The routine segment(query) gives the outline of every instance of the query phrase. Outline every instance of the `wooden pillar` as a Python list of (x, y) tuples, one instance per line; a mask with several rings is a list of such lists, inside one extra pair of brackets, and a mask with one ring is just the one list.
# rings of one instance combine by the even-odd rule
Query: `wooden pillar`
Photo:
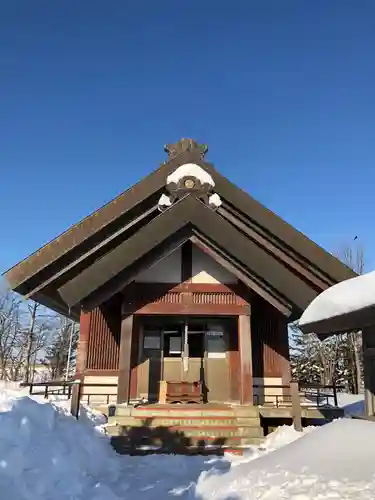
[(128, 403), (130, 394), (130, 384), (131, 362), (131, 350), (133, 327), (133, 315), (129, 315), (122, 318), (119, 357), (119, 369), (118, 386), (117, 403)]
[(363, 360), (364, 379), (365, 399), (365, 416), (371, 416), (375, 415), (375, 324), (374, 326), (365, 328), (362, 331)]
[(91, 316), (91, 312), (85, 312), (81, 310), (80, 317), (80, 329), (79, 342), (77, 351), (76, 372), (76, 377), (84, 377), (84, 372), (87, 366), (87, 362), (89, 343), (90, 332)]
[(240, 400), (241, 404), (253, 404), (253, 390), (252, 367), (252, 358), (251, 335), (251, 319), (250, 315), (240, 315), (238, 319), (238, 334), (240, 358), (240, 378), (241, 376), (240, 385), (241, 388), (240, 393)]

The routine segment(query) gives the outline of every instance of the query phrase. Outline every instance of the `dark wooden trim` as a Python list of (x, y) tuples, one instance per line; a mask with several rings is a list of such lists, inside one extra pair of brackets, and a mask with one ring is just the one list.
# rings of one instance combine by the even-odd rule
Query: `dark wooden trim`
[(91, 313), (87, 312), (81, 311), (80, 320), (80, 331), (79, 342), (77, 351), (76, 370), (77, 374), (81, 374), (86, 369), (88, 353), (90, 333)]
[(110, 299), (114, 294), (119, 293), (129, 284), (142, 272), (151, 266), (158, 263), (176, 250), (189, 238), (190, 227), (182, 228), (182, 229), (170, 237), (163, 241), (160, 245), (153, 249), (144, 256), (136, 261), (102, 286), (92, 292), (85, 298), (81, 302), (83, 310), (91, 310), (103, 302)]
[(229, 349), (227, 353), (228, 359), (229, 368), (230, 390), (230, 401), (237, 403), (239, 403), (241, 398), (240, 394), (241, 392), (241, 369), (239, 347), (238, 322), (238, 317), (236, 323), (232, 331), (229, 332), (228, 341), (229, 339)]
[[(237, 261), (250, 270), (254, 270), (259, 278), (293, 303), (300, 310), (304, 309), (316, 296), (316, 292), (305, 282), (286, 268), (263, 249), (258, 246), (212, 210), (195, 198), (188, 196), (156, 218), (141, 231), (96, 262), (77, 277), (59, 289), (60, 294), (69, 305), (73, 305), (85, 299), (99, 288), (107, 284), (106, 293), (99, 298), (103, 300), (120, 289), (125, 275), (129, 283), (129, 274), (126, 270), (134, 261), (138, 261), (158, 245), (164, 243), (166, 239), (185, 227), (188, 229), (190, 224), (202, 235), (208, 237)], [(98, 303), (98, 297), (89, 307), (86, 303), (86, 308), (92, 307)], [(115, 280), (116, 286), (114, 290), (110, 280)], [(130, 278), (135, 278), (133, 273)]]
[(311, 333), (315, 333), (323, 338), (334, 334), (363, 329), (374, 325), (375, 311), (375, 305), (371, 305), (371, 306), (323, 320), (307, 324), (300, 325), (301, 331), (306, 334)]
[(123, 312), (141, 315), (201, 315), (214, 316), (218, 315), (225, 316), (244, 314), (249, 313), (249, 305), (215, 304), (175, 304), (151, 303), (134, 310), (130, 309)]
[(211, 164), (206, 162), (194, 152), (186, 152), (169, 161), (128, 190), (100, 209), (74, 226), (34, 254), (9, 270), (5, 275), (12, 288), (23, 293), (27, 293), (28, 287), (23, 286), (30, 278), (68, 253), (101, 232), (104, 228), (113, 224), (133, 209), (156, 195), (164, 189), (166, 177), (179, 166), (185, 163), (193, 162), (198, 164), (213, 176), (215, 183), (215, 189), (220, 195), (224, 201), (224, 206), (234, 206), (236, 211), (246, 216), (269, 235), (273, 235), (274, 239), (283, 243), (283, 247), (292, 249), (315, 267), (331, 278), (332, 282), (338, 282), (356, 275), (342, 263), (270, 211), (215, 170)]
[[(123, 289), (123, 295), (130, 298), (136, 295), (143, 294), (148, 291), (151, 296), (156, 295), (163, 295), (169, 292), (180, 292), (203, 293), (225, 293), (232, 294), (234, 293), (240, 297), (244, 287), (237, 283), (230, 283), (226, 284), (220, 283), (193, 283), (189, 282), (179, 283), (159, 283), (137, 282), (133, 282)], [(242, 297), (246, 303), (250, 302)]]
[(185, 283), (174, 285), (175, 284), (152, 283), (132, 283), (123, 291), (123, 314), (158, 315), (183, 315), (187, 314), (218, 315), (237, 315), (241, 313), (247, 313), (249, 310), (249, 300), (248, 295), (244, 292), (239, 284), (226, 285), (218, 284)]
[(138, 381), (138, 360), (140, 341), (140, 335), (141, 331), (140, 318), (134, 316), (134, 321), (133, 326), (131, 348), (131, 357), (130, 364), (131, 362), (130, 385), (130, 399), (136, 399), (137, 395)]
[(181, 258), (181, 281), (183, 282), (187, 282), (191, 280), (192, 276), (192, 245), (191, 241), (187, 241), (182, 245)]
[(247, 235), (250, 238), (255, 241), (278, 259), (284, 262), (288, 266), (303, 276), (309, 281), (318, 289), (323, 290), (333, 284), (331, 279), (319, 272), (307, 261), (302, 264), (300, 256), (294, 253), (293, 256), (288, 255), (287, 250), (279, 247), (276, 243), (272, 241), (272, 235), (268, 238), (267, 238), (241, 220), (241, 215), (237, 213), (233, 215), (226, 207), (219, 207), (218, 212), (221, 215), (232, 224)]
[(82, 377), (91, 376), (105, 377), (106, 376), (117, 376), (119, 375), (119, 371), (118, 369), (108, 370), (97, 370), (85, 369), (81, 374)]
[[(116, 278), (118, 291), (135, 277), (133, 273), (130, 279), (126, 277), (125, 283), (117, 277), (128, 267), (145, 256), (156, 247), (165, 244), (166, 240), (187, 226), (194, 215), (191, 211), (197, 211), (200, 206), (199, 201), (195, 204), (192, 198), (187, 197), (154, 219), (140, 231), (114, 249), (59, 289), (59, 293), (68, 305), (72, 306), (87, 298), (92, 293), (104, 285), (109, 281)], [(188, 239), (188, 235), (185, 234), (179, 244)]]
[(185, 158), (187, 162), (191, 161), (191, 155), (185, 154), (165, 164), (146, 176), (126, 191), (73, 226), (33, 254), (8, 270), (6, 275), (12, 288), (16, 288), (32, 276), (96, 234), (108, 225), (113, 223), (118, 219), (165, 187), (166, 177), (178, 167)]
[(120, 346), (119, 365), (118, 388), (117, 399), (117, 403), (128, 403), (130, 395), (130, 383), (131, 361), (131, 349), (133, 330), (133, 315), (123, 317), (121, 327), (121, 335)]
[(136, 226), (138, 227), (143, 221), (147, 221), (151, 214), (158, 214), (158, 209), (157, 204), (141, 214), (141, 215), (133, 219), (127, 224), (126, 224), (117, 231), (106, 238), (93, 248), (81, 255), (66, 266), (54, 273), (46, 280), (42, 282), (36, 287), (28, 292), (25, 296), (25, 298), (30, 298), (43, 289), (68, 273), (73, 276), (72, 271), (76, 273), (75, 276), (88, 265), (87, 262), (92, 263), (94, 254), (96, 259), (102, 256), (105, 249), (113, 249), (120, 240), (126, 238), (126, 233)]
[(268, 234), (271, 234), (286, 246), (291, 248), (331, 278), (333, 282), (338, 282), (356, 276), (356, 274), (335, 257), (311, 240), (305, 235), (299, 231), (261, 204), (247, 193), (232, 183), (226, 178), (219, 173), (215, 171), (215, 188), (222, 198), (239, 211), (246, 215), (258, 225), (266, 230)]
[(362, 340), (363, 362), (363, 372), (365, 395), (365, 416), (374, 416), (375, 412), (375, 388), (374, 365), (374, 356), (373, 354), (375, 346), (375, 323), (371, 326), (365, 327), (362, 331)]
[(240, 404), (253, 404), (253, 390), (252, 367), (251, 332), (251, 326), (250, 315), (240, 315), (238, 319), (239, 350), (240, 354), (241, 377)]
[(292, 312), (292, 306), (285, 301), (280, 295), (269, 289), (269, 288), (265, 283), (259, 284), (254, 278), (250, 278), (248, 273), (246, 274), (240, 270), (234, 265), (229, 262), (227, 258), (223, 257), (216, 251), (212, 247), (209, 243), (201, 241), (203, 240), (197, 236), (191, 238), (192, 242), (224, 268), (235, 276), (250, 289), (265, 299), (283, 314), (289, 317)]

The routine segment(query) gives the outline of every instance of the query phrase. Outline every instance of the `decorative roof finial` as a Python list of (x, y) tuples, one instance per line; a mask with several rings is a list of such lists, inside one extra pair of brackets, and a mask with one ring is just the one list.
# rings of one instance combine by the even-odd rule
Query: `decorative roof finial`
[(183, 138), (175, 144), (168, 144), (164, 146), (164, 151), (168, 153), (169, 159), (174, 158), (183, 153), (188, 152), (197, 152), (202, 159), (208, 151), (208, 146), (204, 144), (198, 144), (195, 140), (187, 138)]

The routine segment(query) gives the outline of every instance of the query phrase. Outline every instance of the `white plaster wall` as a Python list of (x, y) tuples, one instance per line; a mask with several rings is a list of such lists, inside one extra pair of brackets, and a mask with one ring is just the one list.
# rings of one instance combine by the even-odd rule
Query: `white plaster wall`
[[(276, 404), (277, 398), (280, 403), (281, 399), (282, 401), (283, 391), (282, 387), (278, 388), (254, 388), (254, 395), (258, 396), (259, 404)], [(280, 385), (280, 386), (284, 385), (281, 377), (267, 377), (263, 378), (253, 377), (253, 385)]]
[(237, 283), (237, 278), (204, 252), (194, 245), (193, 244), (192, 253), (192, 283)]
[[(98, 387), (90, 387), (84, 386), (82, 396), (82, 400), (85, 404), (87, 401), (87, 395), (91, 395), (89, 400), (90, 406), (94, 406), (103, 405), (107, 404), (107, 395), (109, 395), (109, 403), (116, 403), (117, 399), (117, 392), (118, 376), (84, 376), (84, 384), (108, 384), (108, 386)], [(116, 386), (112, 386), (111, 384), (116, 384)]]
[(178, 248), (177, 250), (146, 270), (139, 274), (135, 280), (136, 282), (157, 283), (181, 283), (181, 248)]

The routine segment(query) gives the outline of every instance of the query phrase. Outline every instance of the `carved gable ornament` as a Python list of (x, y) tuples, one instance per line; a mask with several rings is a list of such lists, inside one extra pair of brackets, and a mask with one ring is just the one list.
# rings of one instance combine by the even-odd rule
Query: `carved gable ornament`
[(166, 178), (166, 189), (169, 194), (162, 194), (159, 200), (159, 209), (164, 210), (171, 206), (176, 200), (181, 198), (188, 194), (193, 194), (202, 201), (208, 205), (213, 209), (217, 209), (222, 203), (219, 195), (213, 192), (215, 185), (214, 181), (211, 175), (206, 172), (203, 168), (196, 164), (192, 163), (188, 163), (180, 166)]
[(180, 156), (183, 163), (174, 170), (166, 179), (166, 193), (162, 194), (159, 200), (158, 206), (161, 211), (168, 209), (174, 202), (188, 194), (193, 194), (213, 209), (217, 209), (222, 203), (219, 195), (214, 192), (215, 183), (211, 175), (198, 164), (204, 157), (208, 150), (208, 146), (204, 144), (200, 144), (192, 139), (184, 138), (174, 144), (168, 144), (163, 148), (168, 154), (168, 161), (173, 160)]

